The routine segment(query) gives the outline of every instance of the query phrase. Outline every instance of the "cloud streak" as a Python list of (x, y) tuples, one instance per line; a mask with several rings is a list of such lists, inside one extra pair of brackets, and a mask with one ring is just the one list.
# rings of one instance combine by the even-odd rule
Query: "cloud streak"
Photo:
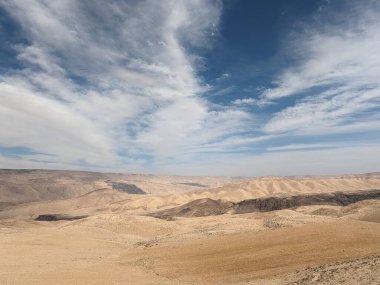
[(105, 164), (101, 167), (127, 167), (130, 160), (148, 164), (174, 156), (180, 157), (183, 150), (193, 149), (200, 145), (218, 140), (239, 131), (251, 115), (244, 111), (215, 106), (199, 96), (208, 88), (197, 75), (198, 56), (192, 52), (193, 48), (209, 49), (212, 44), (210, 37), (218, 24), (221, 13), (221, 4), (217, 1), (141, 1), (137, 2), (101, 1), (45, 1), (29, 0), (27, 4), (23, 1), (12, 1), (2, 0), (1, 4), (13, 18), (19, 21), (28, 44), (13, 46), (18, 53), (18, 60), (26, 67), (1, 75), (2, 107), (0, 113), (1, 128), (0, 143), (5, 147), (24, 146), (34, 151), (46, 153), (56, 158), (56, 162), (74, 163), (81, 160), (90, 165)]
[[(334, 15), (336, 22), (318, 20), (321, 24), (307, 24), (302, 32), (291, 33), (292, 64), (279, 71), (269, 88), (252, 88), (262, 95), (237, 98), (239, 94), (246, 94), (234, 74), (225, 71), (206, 83), (201, 74), (207, 60), (201, 56), (218, 44), (217, 35), (223, 11), (222, 3), (218, 0), (116, 1), (96, 1), (0, 0), (0, 5), (19, 26), (20, 42), (8, 42), (16, 54), (17, 66), (9, 66), (0, 76), (0, 146), (4, 149), (23, 147), (29, 152), (11, 156), (0, 155), (0, 167), (37, 167), (146, 172), (201, 174), (269, 174), (272, 165), (274, 172), (286, 174), (291, 158), (303, 165), (310, 164), (317, 155), (348, 155), (352, 150), (352, 157), (370, 159), (369, 152), (378, 148), (364, 144), (359, 138), (357, 147), (341, 143), (335, 136), (363, 133), (367, 134), (380, 129), (380, 57), (377, 51), (380, 44), (380, 5), (375, 2), (368, 6), (350, 3), (345, 8), (350, 17)], [(342, 164), (333, 164), (340, 169), (345, 169), (344, 161), (335, 156)], [(328, 168), (323, 164), (317, 172)], [(312, 143), (304, 138), (315, 138)], [(327, 5), (320, 12), (328, 11)]]
[(325, 132), (330, 132), (332, 128), (347, 127), (352, 124), (353, 126), (359, 121), (373, 123), (373, 116), (380, 106), (380, 57), (377, 51), (380, 44), (380, 22), (378, 18), (380, 7), (377, 2), (372, 1), (369, 6), (351, 2), (346, 12), (350, 17), (342, 18), (340, 14), (335, 15), (338, 19), (338, 24), (320, 25), (306, 28), (304, 32), (294, 36), (292, 46), (294, 52), (293, 56), (298, 59), (298, 64), (282, 71), (274, 82), (275, 87), (265, 90), (262, 95), (266, 100), (275, 101), (286, 97), (297, 96), (301, 97), (295, 104), (284, 109), (274, 115), (263, 128), (267, 132), (272, 133), (296, 131), (295, 132), (319, 134)]

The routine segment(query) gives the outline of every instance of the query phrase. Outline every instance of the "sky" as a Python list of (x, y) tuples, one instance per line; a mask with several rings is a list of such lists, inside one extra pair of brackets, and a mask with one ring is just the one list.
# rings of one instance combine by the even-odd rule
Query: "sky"
[(101, 1), (93, 0), (0, 0), (0, 168), (29, 168), (62, 169), (155, 174), (252, 176), (271, 175), (329, 175), (380, 171), (380, 1), (328, 0), (254, 0), (250, 1), (184, 0)]

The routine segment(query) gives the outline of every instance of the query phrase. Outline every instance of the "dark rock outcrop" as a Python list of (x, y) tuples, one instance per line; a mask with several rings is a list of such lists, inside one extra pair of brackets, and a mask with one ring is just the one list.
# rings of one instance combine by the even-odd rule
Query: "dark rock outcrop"
[(184, 185), (196, 187), (200, 187), (205, 188), (210, 186), (198, 183), (186, 182), (181, 182), (183, 183), (178, 183), (176, 184), (183, 185)]
[(221, 215), (230, 212), (236, 214), (255, 212), (266, 212), (300, 207), (300, 206), (323, 205), (331, 205), (346, 206), (350, 204), (365, 200), (380, 199), (380, 190), (361, 190), (363, 191), (351, 192), (339, 192), (329, 193), (305, 194), (283, 197), (272, 197), (244, 200), (237, 203), (228, 201), (208, 199), (208, 198), (195, 200), (183, 205), (173, 208), (149, 214), (150, 216), (170, 220), (174, 217), (195, 217), (217, 215)]
[(244, 200), (235, 204), (234, 209), (234, 213), (246, 213), (258, 211), (263, 212), (293, 208), (302, 206), (319, 205), (333, 205), (344, 206), (364, 200), (376, 199), (380, 199), (380, 190), (367, 190), (369, 191), (347, 192), (338, 192), (330, 193), (312, 194), (298, 195), (287, 197), (273, 197)]
[(138, 194), (143, 195), (147, 193), (135, 185), (133, 184), (129, 184), (121, 182), (112, 182), (112, 187), (113, 189), (121, 192), (125, 192), (129, 194)]
[(234, 207), (234, 203), (232, 202), (220, 200), (215, 200), (207, 198), (203, 198), (205, 199), (200, 199), (192, 201), (181, 206), (161, 211), (157, 212), (151, 214), (151, 216), (163, 219), (171, 220), (174, 217), (193, 217), (210, 216), (221, 215), (227, 212)]
[(88, 216), (85, 215), (81, 216), (73, 216), (58, 214), (42, 214), (44, 215), (40, 215), (36, 218), (34, 219), (37, 221), (56, 221), (65, 220), (69, 221), (81, 219), (88, 217)]

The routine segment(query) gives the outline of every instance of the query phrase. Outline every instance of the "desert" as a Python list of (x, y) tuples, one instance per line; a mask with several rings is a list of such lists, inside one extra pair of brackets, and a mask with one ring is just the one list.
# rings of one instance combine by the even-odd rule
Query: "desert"
[(308, 285), (380, 285), (380, 0), (44, 0), (0, 0), (0, 285)]
[[(65, 171), (25, 170), (0, 170), (1, 181), (0, 242), (1, 266), (0, 283), (5, 284), (377, 284), (380, 280), (380, 173), (358, 175), (313, 177), (264, 177), (254, 178), (151, 176)], [(257, 207), (257, 201), (266, 204), (264, 208)], [(10, 199), (9, 190), (18, 193)]]

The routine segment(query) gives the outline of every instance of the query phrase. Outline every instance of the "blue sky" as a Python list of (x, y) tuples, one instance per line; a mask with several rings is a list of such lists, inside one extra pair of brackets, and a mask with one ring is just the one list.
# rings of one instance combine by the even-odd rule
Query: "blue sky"
[(0, 146), (0, 168), (15, 168), (79, 169), (101, 171), (199, 175), (240, 175), (244, 176), (360, 173), (380, 170), (380, 5), (378, 1), (300, 0), (205, 1), (86, 1), (0, 0)]

